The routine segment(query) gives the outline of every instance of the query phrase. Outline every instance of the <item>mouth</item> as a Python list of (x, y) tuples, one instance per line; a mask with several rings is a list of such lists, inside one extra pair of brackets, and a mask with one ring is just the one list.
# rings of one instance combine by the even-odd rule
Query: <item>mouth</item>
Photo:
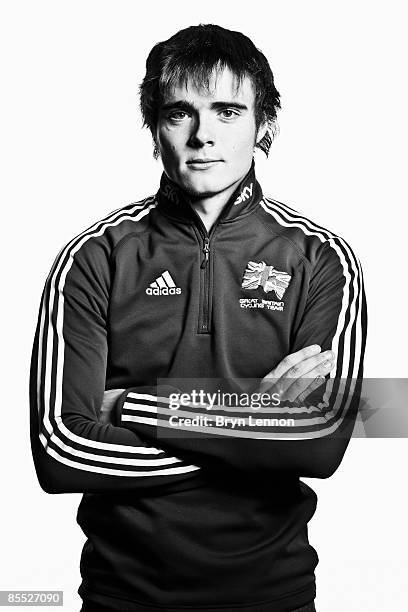
[(186, 163), (190, 168), (195, 169), (202, 170), (213, 167), (214, 166), (223, 161), (219, 159), (217, 159), (196, 158), (186, 162)]

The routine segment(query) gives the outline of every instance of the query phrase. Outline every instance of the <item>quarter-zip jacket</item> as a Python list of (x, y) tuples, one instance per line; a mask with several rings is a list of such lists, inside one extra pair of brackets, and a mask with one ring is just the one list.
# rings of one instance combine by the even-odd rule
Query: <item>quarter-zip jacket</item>
[[(80, 595), (118, 610), (221, 610), (286, 611), (314, 599), (317, 556), (307, 537), (307, 523), (315, 512), (316, 495), (299, 477), (329, 477), (338, 466), (347, 447), (358, 405), (366, 332), (366, 306), (360, 262), (345, 240), (280, 202), (263, 196), (253, 164), (208, 234), (185, 194), (163, 174), (158, 194), (112, 212), (65, 245), (55, 259), (43, 292), (32, 354), (30, 388), (32, 450), (39, 483), (49, 493), (84, 492), (76, 519), (88, 538), (82, 554)], [(321, 390), (318, 402), (289, 411), (295, 422), (289, 427), (273, 424), (230, 426), (204, 426), (188, 433), (176, 424), (177, 435), (158, 436), (159, 425), (168, 431), (170, 411), (167, 398), (157, 391), (157, 380), (191, 379), (213, 387), (221, 379), (260, 380), (287, 355), (311, 344), (335, 351), (336, 365)], [(126, 388), (117, 404), (115, 425), (97, 421), (105, 389)], [(257, 416), (289, 417), (287, 406), (257, 411)], [(182, 413), (194, 417), (205, 409), (190, 404)], [(337, 379), (349, 380), (341, 394), (334, 392)], [(220, 404), (210, 413), (214, 418), (226, 413)]]

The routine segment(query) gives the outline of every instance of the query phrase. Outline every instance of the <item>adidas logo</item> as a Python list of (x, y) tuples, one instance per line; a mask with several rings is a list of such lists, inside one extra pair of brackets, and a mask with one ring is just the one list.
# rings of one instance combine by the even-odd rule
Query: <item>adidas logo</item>
[(146, 294), (151, 295), (170, 295), (181, 294), (181, 288), (176, 286), (169, 272), (166, 270), (146, 289)]

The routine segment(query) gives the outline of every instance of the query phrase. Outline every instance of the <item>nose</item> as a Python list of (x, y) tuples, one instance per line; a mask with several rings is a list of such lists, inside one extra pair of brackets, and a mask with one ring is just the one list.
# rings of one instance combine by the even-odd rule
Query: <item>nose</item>
[(190, 134), (189, 143), (191, 147), (198, 148), (202, 147), (205, 145), (213, 146), (215, 144), (215, 140), (214, 131), (212, 127), (210, 119), (203, 116), (197, 116), (195, 120), (191, 135)]

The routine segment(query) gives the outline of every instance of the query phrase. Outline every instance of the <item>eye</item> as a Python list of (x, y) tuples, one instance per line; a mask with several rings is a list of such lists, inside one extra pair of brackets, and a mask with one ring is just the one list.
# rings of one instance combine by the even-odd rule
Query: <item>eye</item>
[(180, 110), (176, 111), (174, 111), (168, 115), (168, 118), (169, 120), (177, 122), (183, 120), (187, 115), (188, 114), (184, 111)]
[(222, 113), (223, 117), (228, 119), (233, 117), (237, 115), (236, 111), (235, 111), (231, 109), (224, 109), (220, 112)]

